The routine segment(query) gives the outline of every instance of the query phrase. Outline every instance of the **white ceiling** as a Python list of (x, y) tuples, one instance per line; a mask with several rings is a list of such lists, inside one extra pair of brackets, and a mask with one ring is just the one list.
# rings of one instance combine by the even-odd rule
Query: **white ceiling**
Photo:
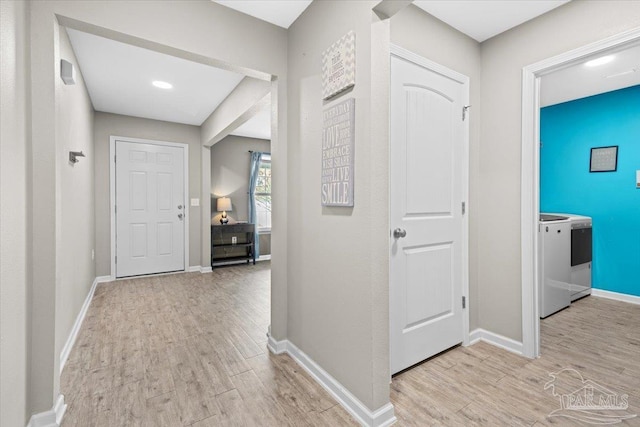
[[(569, 0), (421, 0), (415, 0), (414, 4), (432, 15), (476, 40), (481, 42), (545, 13), (570, 1)], [(304, 11), (311, 4), (312, 0), (212, 0), (212, 1), (287, 29)]]
[(614, 59), (606, 64), (594, 67), (588, 67), (584, 65), (586, 61), (606, 55), (599, 55), (593, 58), (589, 58), (578, 64), (565, 68), (542, 77), (540, 102), (543, 107), (637, 85), (640, 85), (640, 44), (621, 51), (609, 53)]
[(414, 4), (437, 18), (476, 40), (482, 42), (496, 35), (506, 31), (547, 12), (568, 2), (570, 0), (494, 0), (490, 1), (484, 0), (415, 0)]
[[(70, 39), (95, 110), (99, 111), (200, 126), (244, 77), (243, 75), (163, 54), (71, 29), (67, 29)], [(173, 89), (165, 90), (151, 86), (154, 80), (166, 81), (173, 85)]]
[(269, 104), (263, 110), (259, 112), (246, 122), (231, 133), (232, 135), (255, 138), (271, 140), (271, 109)]
[(304, 11), (307, 7), (311, 4), (312, 0), (212, 0), (215, 2), (254, 17), (281, 27), (287, 29)]

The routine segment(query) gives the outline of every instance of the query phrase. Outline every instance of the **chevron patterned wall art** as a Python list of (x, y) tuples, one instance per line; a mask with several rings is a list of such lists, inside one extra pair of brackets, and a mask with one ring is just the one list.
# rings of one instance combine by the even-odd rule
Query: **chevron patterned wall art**
[(322, 53), (322, 67), (323, 99), (326, 100), (355, 85), (355, 31), (350, 31), (333, 44), (326, 50)]

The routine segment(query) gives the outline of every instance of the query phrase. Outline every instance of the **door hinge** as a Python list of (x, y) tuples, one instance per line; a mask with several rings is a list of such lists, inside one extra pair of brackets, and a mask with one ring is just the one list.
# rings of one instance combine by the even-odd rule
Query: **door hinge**
[(462, 107), (462, 120), (463, 122), (466, 118), (467, 113), (471, 105), (466, 105)]
[(466, 212), (466, 202), (463, 201), (462, 204), (462, 214), (464, 215)]
[(462, 296), (462, 308), (465, 309), (466, 307), (466, 296)]
[(114, 212), (117, 213), (117, 205), (115, 205), (114, 208)]
[(118, 156), (114, 155), (114, 164), (117, 160), (116, 159), (118, 158), (116, 157)]
[(117, 264), (117, 254), (115, 257), (115, 264)]

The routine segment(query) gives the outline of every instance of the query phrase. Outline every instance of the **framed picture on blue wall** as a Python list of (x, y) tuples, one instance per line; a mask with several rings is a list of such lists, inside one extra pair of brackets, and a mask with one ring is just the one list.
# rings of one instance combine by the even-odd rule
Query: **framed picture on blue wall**
[(617, 170), (617, 164), (618, 146), (609, 146), (607, 147), (597, 147), (591, 148), (590, 167), (590, 172), (613, 172)]

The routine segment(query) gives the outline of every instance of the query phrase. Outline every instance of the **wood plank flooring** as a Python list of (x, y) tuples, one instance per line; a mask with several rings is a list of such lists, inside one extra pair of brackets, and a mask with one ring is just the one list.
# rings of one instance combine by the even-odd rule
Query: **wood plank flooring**
[[(591, 380), (619, 394), (628, 394), (629, 408), (625, 411), (611, 411), (612, 414), (640, 415), (640, 306), (593, 297), (588, 297), (574, 303), (571, 307), (541, 321), (541, 358), (533, 360), (523, 358), (485, 343), (479, 343), (469, 347), (457, 347), (394, 377), (392, 383), (391, 401), (395, 406), (398, 425), (413, 426), (586, 426), (590, 424), (564, 417), (546, 417), (553, 411), (560, 408), (559, 397), (554, 397), (549, 390), (544, 390), (545, 384), (552, 379), (549, 374), (567, 368), (575, 369), (587, 380)], [(566, 385), (565, 393), (582, 388), (579, 378), (572, 378)], [(621, 426), (640, 426), (640, 416), (622, 421)]]
[(356, 425), (355, 421), (310, 377), (286, 355), (274, 356), (266, 348), (266, 333), (270, 315), (270, 262), (261, 262), (255, 265), (218, 268), (211, 274), (189, 273), (124, 280), (99, 285), (61, 379), (61, 390), (68, 405), (62, 427), (118, 426), (183, 426), (204, 427), (225, 425), (232, 426), (323, 426)]
[[(349, 426), (358, 424), (287, 355), (273, 356), (266, 349), (266, 332), (269, 321), (269, 262), (255, 265), (220, 268), (209, 274), (190, 273), (125, 280), (99, 285), (61, 379), (61, 388), (68, 406), (62, 427), (117, 426)], [(543, 387), (550, 380), (549, 373), (565, 368), (575, 368), (585, 377), (621, 394), (629, 394), (629, 414), (640, 414), (640, 307), (589, 296), (541, 323), (543, 358), (532, 361), (483, 343), (464, 348), (459, 346), (393, 378), (390, 395), (400, 426), (585, 426), (568, 418), (546, 417), (550, 412), (559, 408), (559, 400)], [(623, 421), (622, 426), (640, 426), (640, 417)]]

